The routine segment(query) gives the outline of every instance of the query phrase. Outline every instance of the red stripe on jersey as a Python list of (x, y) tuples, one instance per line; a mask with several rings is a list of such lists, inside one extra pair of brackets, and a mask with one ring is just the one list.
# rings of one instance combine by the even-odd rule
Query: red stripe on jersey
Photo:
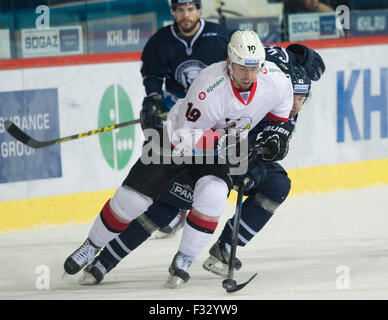
[(221, 132), (210, 130), (208, 130), (204, 132), (202, 136), (196, 144), (195, 149), (198, 150), (211, 150), (215, 148), (215, 144), (217, 140), (222, 134)]
[(194, 224), (202, 228), (204, 228), (214, 232), (217, 226), (218, 222), (218, 218), (208, 217), (205, 216), (197, 213), (193, 213), (192, 210), (191, 210), (188, 215), (187, 218), (188, 219)]
[(109, 199), (104, 206), (101, 212), (101, 214), (104, 220), (108, 225), (111, 229), (115, 230), (120, 232), (126, 229), (130, 222), (124, 222), (117, 217), (117, 216), (112, 209), (110, 205), (110, 199)]
[(265, 115), (266, 120), (271, 121), (281, 121), (288, 122), (289, 118), (285, 118), (277, 116), (269, 112), (266, 116)]

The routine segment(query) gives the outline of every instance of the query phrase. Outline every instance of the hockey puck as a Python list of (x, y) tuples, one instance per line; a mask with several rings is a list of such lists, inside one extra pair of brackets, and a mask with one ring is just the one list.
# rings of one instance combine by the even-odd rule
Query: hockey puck
[(231, 279), (225, 279), (222, 283), (222, 287), (227, 290), (230, 290), (235, 288), (237, 284), (237, 282), (235, 280)]

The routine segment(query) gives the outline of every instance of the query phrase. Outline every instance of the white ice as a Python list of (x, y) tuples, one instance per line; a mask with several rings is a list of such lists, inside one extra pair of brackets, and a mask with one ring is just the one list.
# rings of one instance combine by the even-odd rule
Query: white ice
[[(234, 275), (238, 283), (248, 280), (250, 276), (257, 272), (258, 276), (242, 290), (232, 294), (227, 293), (222, 287), (222, 279), (202, 269), (201, 264), (207, 257), (207, 252), (227, 218), (235, 212), (231, 205), (220, 221), (219, 227), (214, 237), (190, 269), (191, 280), (177, 289), (164, 288), (164, 283), (167, 278), (169, 264), (179, 245), (180, 233), (171, 239), (149, 240), (132, 253), (107, 275), (102, 283), (96, 286), (82, 286), (77, 283), (78, 275), (61, 280), (64, 259), (83, 242), (87, 235), (91, 224), (55, 227), (19, 232), (0, 233), (0, 299), (109, 299), (152, 300), (199, 299), (203, 300), (252, 299), (388, 299), (388, 185), (357, 190), (310, 196), (293, 197), (286, 200), (262, 231), (244, 248), (238, 247), (237, 256), (243, 261), (243, 268)], [(49, 289), (41, 289), (44, 275)]]

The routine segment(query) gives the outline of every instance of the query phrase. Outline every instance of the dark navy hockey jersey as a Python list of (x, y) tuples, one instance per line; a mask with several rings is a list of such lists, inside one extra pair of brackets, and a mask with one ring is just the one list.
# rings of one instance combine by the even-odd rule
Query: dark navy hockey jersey
[(167, 26), (160, 29), (151, 37), (144, 48), (141, 59), (142, 63), (141, 72), (147, 96), (153, 93), (157, 93), (162, 94), (162, 89), (163, 81), (165, 78), (167, 91), (182, 98), (186, 93), (190, 85), (197, 76), (201, 70), (213, 63), (226, 60), (227, 52), (227, 45), (234, 30), (228, 30), (217, 24), (200, 19), (200, 27), (198, 31), (188, 42), (179, 35), (176, 24)]

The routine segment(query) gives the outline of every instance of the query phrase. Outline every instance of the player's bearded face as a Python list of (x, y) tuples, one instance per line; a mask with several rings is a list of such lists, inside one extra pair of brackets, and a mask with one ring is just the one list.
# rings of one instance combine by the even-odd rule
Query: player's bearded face
[(196, 6), (191, 4), (186, 4), (184, 5), (179, 5), (173, 13), (174, 18), (178, 25), (180, 31), (185, 35), (190, 35), (196, 28), (198, 24), (200, 16), (200, 10), (198, 10)]
[(233, 73), (233, 80), (235, 84), (239, 88), (245, 90), (243, 89), (249, 90), (253, 83), (256, 79), (256, 77), (259, 71), (259, 66), (246, 66), (238, 65), (233, 63), (232, 65)]

